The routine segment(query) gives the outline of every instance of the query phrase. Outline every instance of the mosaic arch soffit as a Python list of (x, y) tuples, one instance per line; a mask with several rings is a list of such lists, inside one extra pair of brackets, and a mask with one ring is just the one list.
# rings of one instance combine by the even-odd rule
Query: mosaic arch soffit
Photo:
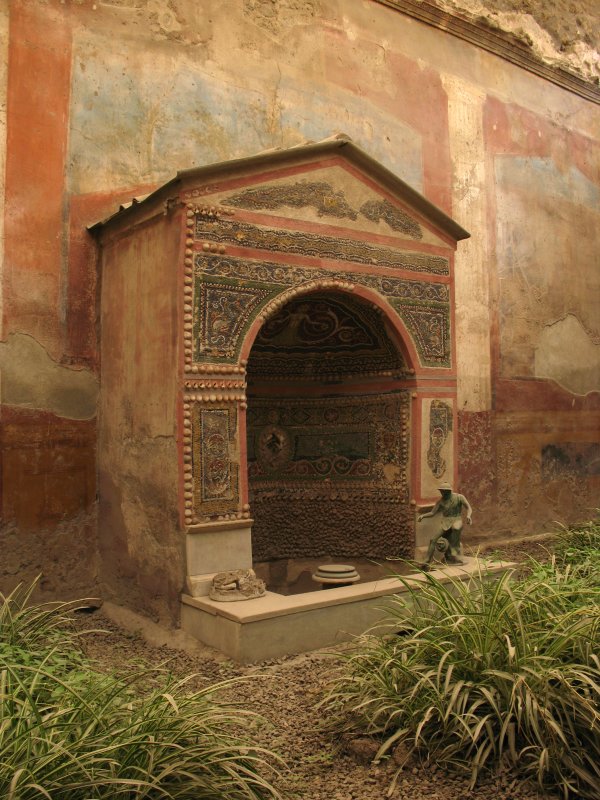
[(253, 344), (248, 364), (248, 373), (252, 378), (311, 379), (344, 375), (348, 376), (386, 371), (405, 373), (406, 365), (397, 347), (389, 336), (381, 313), (365, 302), (349, 295), (338, 292), (324, 293), (318, 292), (303, 295), (291, 301), (264, 322)]

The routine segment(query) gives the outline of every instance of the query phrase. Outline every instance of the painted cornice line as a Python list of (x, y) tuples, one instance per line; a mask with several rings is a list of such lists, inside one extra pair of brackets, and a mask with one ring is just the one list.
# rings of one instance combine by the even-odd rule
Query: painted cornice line
[(456, 14), (447, 12), (423, 0), (373, 0), (438, 29), (444, 31), (502, 58), (592, 102), (600, 104), (600, 88), (571, 72), (560, 67), (549, 65), (533, 54), (528, 47), (509, 33), (497, 31), (485, 23), (472, 21)]

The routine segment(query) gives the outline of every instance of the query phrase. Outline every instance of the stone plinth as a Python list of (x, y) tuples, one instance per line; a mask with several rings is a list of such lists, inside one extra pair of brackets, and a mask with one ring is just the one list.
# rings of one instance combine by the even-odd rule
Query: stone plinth
[[(286, 596), (267, 592), (263, 597), (241, 603), (225, 604), (202, 597), (183, 595), (181, 611), (183, 629), (201, 641), (227, 654), (236, 661), (248, 663), (316, 649), (341, 643), (371, 628), (382, 628), (386, 621), (385, 598), (397, 595), (408, 595), (405, 580), (418, 586), (428, 579), (423, 573), (405, 579), (391, 578), (318, 592)], [(475, 558), (466, 558), (463, 566), (450, 566), (428, 573), (443, 582), (451, 580), (466, 580), (482, 571), (492, 581), (513, 565), (505, 563), (487, 564)]]

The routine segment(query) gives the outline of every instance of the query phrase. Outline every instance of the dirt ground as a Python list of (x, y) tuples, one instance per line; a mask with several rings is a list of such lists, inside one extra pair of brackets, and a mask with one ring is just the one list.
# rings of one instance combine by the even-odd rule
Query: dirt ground
[[(376, 766), (370, 763), (374, 750), (369, 739), (356, 740), (351, 746), (342, 746), (321, 730), (323, 718), (317, 706), (335, 670), (336, 648), (241, 667), (210, 648), (198, 647), (194, 653), (150, 644), (140, 631), (122, 629), (100, 611), (78, 616), (77, 625), (80, 629), (102, 628), (97, 632), (85, 636), (85, 651), (104, 668), (121, 669), (125, 663), (131, 667), (162, 664), (176, 676), (195, 675), (191, 686), (199, 688), (236, 677), (246, 678), (224, 692), (223, 697), (263, 716), (268, 723), (258, 728), (254, 734), (260, 744), (280, 754), (289, 766), (275, 782), (284, 800), (382, 800), (389, 797), (393, 800), (538, 800), (543, 797), (531, 786), (523, 785), (511, 774), (498, 774), (472, 792), (467, 781), (435, 767), (410, 763), (403, 769), (391, 794), (387, 793), (398, 767), (392, 758)], [(493, 550), (490, 555), (519, 560), (528, 553), (540, 559), (547, 555), (547, 542), (530, 541)]]

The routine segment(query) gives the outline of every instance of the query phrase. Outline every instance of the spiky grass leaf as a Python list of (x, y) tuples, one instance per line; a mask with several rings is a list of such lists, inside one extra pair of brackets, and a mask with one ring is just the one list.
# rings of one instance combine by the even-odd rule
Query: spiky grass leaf
[[(125, 677), (99, 673), (75, 646), (75, 639), (64, 628), (72, 604), (30, 605), (32, 586), (9, 594), (0, 608), (0, 796), (20, 800), (32, 800), (46, 797), (56, 800), (166, 799), (179, 800), (261, 800), (279, 797), (266, 776), (274, 776), (279, 759), (239, 733), (252, 715), (215, 701), (214, 694), (226, 684), (193, 692), (188, 685), (192, 676), (178, 681), (158, 669)], [(144, 686), (150, 675), (157, 687), (149, 692)]]
[(566, 798), (595, 798), (600, 774), (600, 663), (597, 655), (600, 626), (600, 586), (590, 576), (597, 575), (591, 555), (583, 572), (561, 557), (546, 564), (529, 561), (526, 578), (508, 572), (491, 584), (483, 573), (469, 581), (442, 581), (426, 573), (418, 583), (401, 577), (407, 591), (390, 606), (390, 618), (406, 635), (364, 636), (343, 657), (343, 669), (326, 701), (336, 731), (378, 734), (383, 740), (377, 757), (382, 757), (398, 742), (469, 775), (474, 786), (482, 772), (507, 761), (546, 789), (557, 790)]

